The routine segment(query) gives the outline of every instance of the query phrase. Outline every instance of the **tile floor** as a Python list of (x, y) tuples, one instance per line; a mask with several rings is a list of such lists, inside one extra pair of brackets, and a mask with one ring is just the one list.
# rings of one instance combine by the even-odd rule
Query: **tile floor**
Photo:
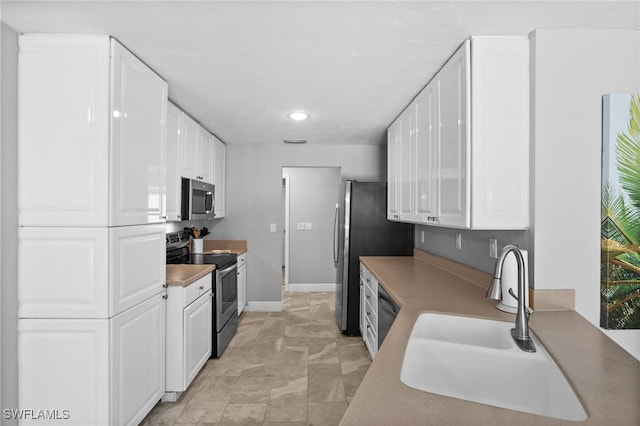
[(143, 426), (160, 425), (314, 425), (337, 425), (369, 366), (370, 360), (361, 337), (346, 337), (339, 332), (334, 319), (334, 293), (326, 292), (309, 293), (295, 292), (283, 292), (283, 312), (273, 313), (246, 312), (241, 315), (237, 333), (220, 359), (209, 360), (187, 391), (174, 403), (159, 403), (143, 421)]

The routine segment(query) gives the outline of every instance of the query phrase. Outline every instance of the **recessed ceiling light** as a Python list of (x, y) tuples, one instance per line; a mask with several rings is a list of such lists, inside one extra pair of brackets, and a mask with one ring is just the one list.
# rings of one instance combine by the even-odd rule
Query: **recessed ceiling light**
[(306, 112), (302, 111), (295, 111), (297, 112), (293, 112), (288, 115), (289, 118), (296, 121), (301, 121), (305, 120), (309, 118), (309, 116)]

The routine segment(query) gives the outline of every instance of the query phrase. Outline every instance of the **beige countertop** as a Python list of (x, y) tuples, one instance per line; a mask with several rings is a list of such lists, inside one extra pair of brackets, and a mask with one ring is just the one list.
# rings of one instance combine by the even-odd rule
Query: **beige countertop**
[(166, 280), (167, 286), (186, 286), (194, 282), (200, 278), (211, 272), (215, 269), (215, 265), (201, 265), (179, 264), (173, 264), (169, 265), (166, 265)]
[(235, 254), (240, 255), (247, 252), (247, 240), (211, 240), (203, 239), (203, 253), (227, 252)]
[[(416, 390), (403, 384), (399, 378), (405, 347), (417, 316), (424, 312), (439, 312), (494, 319), (514, 322), (515, 316), (494, 309), (496, 302), (485, 299), (485, 294), (491, 278), (489, 274), (416, 250), (416, 257), (363, 257), (361, 260), (402, 308), (341, 421), (341, 425), (554, 425), (577, 423), (475, 403)], [(541, 311), (536, 309), (530, 320), (531, 329), (560, 367), (584, 406), (589, 419), (579, 424), (600, 425), (640, 425), (640, 362), (633, 357), (575, 311)]]

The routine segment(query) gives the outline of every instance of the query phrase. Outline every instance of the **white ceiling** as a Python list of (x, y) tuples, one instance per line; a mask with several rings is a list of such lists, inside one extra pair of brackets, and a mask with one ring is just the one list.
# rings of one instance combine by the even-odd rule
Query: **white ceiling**
[[(1, 20), (19, 32), (97, 33), (113, 35), (169, 82), (169, 97), (226, 143), (282, 143), (282, 139), (307, 139), (310, 144), (383, 144), (386, 128), (461, 43), (471, 35), (511, 34), (524, 35), (539, 27), (640, 28), (640, 2), (550, 1), (382, 1), (378, 2), (356, 1), (139, 1), (2, 1), (0, 5)], [(306, 122), (297, 123), (285, 118), (288, 113), (300, 109), (312, 115)]]

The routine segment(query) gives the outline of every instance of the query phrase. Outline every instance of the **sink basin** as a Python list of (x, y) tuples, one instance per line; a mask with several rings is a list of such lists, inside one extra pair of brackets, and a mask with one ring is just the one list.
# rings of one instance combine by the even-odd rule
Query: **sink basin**
[(484, 404), (561, 419), (578, 421), (587, 419), (586, 412), (563, 374), (538, 340), (532, 336), (538, 351), (530, 353), (520, 350), (512, 340), (510, 333), (514, 323), (427, 313), (419, 316), (415, 324), (406, 349), (401, 371), (401, 381), (409, 386), (420, 390)]

